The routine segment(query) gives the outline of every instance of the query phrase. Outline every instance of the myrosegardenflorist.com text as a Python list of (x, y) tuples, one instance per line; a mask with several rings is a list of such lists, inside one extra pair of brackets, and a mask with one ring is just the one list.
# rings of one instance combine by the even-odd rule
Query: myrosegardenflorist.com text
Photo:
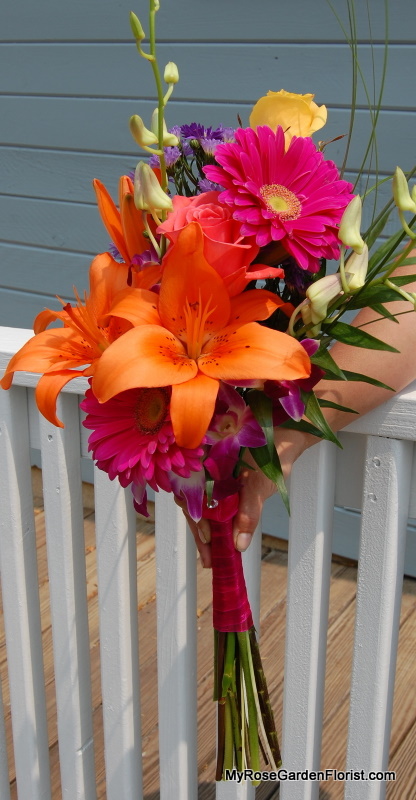
[(393, 771), (381, 771), (365, 773), (365, 770), (347, 770), (343, 771), (335, 769), (328, 769), (320, 771), (312, 771), (308, 770), (296, 771), (289, 771), (286, 769), (282, 768), (276, 771), (255, 771), (251, 769), (247, 769), (240, 771), (236, 769), (226, 770), (225, 779), (239, 783), (246, 780), (255, 781), (327, 781), (332, 779), (336, 781), (396, 781), (396, 773)]

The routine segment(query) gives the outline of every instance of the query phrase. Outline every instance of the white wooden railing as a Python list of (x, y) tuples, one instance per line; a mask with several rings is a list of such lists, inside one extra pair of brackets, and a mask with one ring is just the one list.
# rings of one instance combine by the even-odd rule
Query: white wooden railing
[[(79, 396), (85, 390), (82, 379), (73, 380), (60, 398), (60, 414), (66, 429), (56, 429), (37, 414), (32, 393), (37, 376), (18, 372), (10, 392), (0, 392), (0, 570), (6, 640), (17, 791), (19, 800), (57, 800), (51, 797), (47, 724), (29, 447), (41, 449), (42, 458), (62, 795), (69, 800), (96, 800), (80, 461), (87, 456), (87, 432), (80, 426)], [(407, 519), (416, 515), (413, 443), (416, 438), (416, 388), (415, 384), (347, 429), (367, 437), (348, 744), (346, 768), (379, 771), (387, 768)], [(283, 727), (283, 760), (288, 770), (319, 770), (322, 726), (333, 506), (336, 501), (336, 454), (334, 446), (325, 442), (307, 452), (296, 464), (292, 476)], [(108, 800), (142, 800), (135, 522), (130, 496), (98, 470), (95, 476), (96, 531), (106, 783)], [(196, 800), (198, 793), (196, 738), (196, 572), (194, 544), (186, 533), (183, 517), (169, 496), (161, 494), (156, 501), (157, 621), (160, 752), (163, 769), (160, 778), (160, 800)], [(259, 539), (255, 543), (245, 555), (245, 567), (255, 617), (259, 612)], [(0, 371), (31, 332), (4, 328), (0, 330)], [(280, 800), (317, 800), (318, 782), (281, 782)], [(383, 783), (347, 782), (345, 800), (380, 800), (386, 791)], [(0, 691), (0, 800), (10, 800), (4, 717)], [(248, 800), (255, 796), (251, 784), (217, 784), (217, 800)]]

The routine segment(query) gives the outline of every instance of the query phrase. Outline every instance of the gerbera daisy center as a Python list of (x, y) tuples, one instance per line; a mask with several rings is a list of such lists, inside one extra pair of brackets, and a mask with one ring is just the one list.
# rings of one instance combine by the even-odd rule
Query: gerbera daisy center
[(169, 402), (169, 392), (167, 388), (163, 387), (157, 387), (155, 388), (143, 388), (138, 390), (137, 399), (134, 410), (134, 416), (137, 429), (143, 433), (149, 434), (153, 434), (157, 432), (161, 429), (166, 418)]
[(302, 209), (302, 205), (297, 196), (286, 187), (279, 184), (263, 185), (260, 189), (260, 194), (268, 209), (276, 215), (283, 221), (296, 219), (300, 216)]

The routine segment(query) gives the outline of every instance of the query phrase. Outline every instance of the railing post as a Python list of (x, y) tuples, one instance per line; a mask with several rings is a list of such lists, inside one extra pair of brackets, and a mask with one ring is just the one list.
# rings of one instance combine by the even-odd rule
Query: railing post
[(138, 638), (137, 595), (136, 517), (130, 492), (123, 489), (116, 480), (111, 482), (105, 473), (95, 468), (96, 533), (101, 672), (107, 800), (142, 800), (141, 724), (140, 713)]
[(7, 392), (0, 391), (0, 564), (7, 651), (17, 788), (19, 796), (25, 800), (50, 800), (50, 774), (39, 597), (35, 530), (31, 481), (27, 396), (25, 388), (13, 387)]
[[(291, 510), (289, 543), (287, 613), (284, 680), (283, 731), (282, 737), (283, 755), (283, 767), (288, 770), (318, 770), (320, 765), (323, 713), (330, 574), (332, 547), (332, 528), (335, 480), (336, 447), (328, 442), (323, 442), (304, 453), (294, 466), (292, 475)], [(319, 783), (311, 781), (287, 781), (280, 784), (281, 800), (315, 800), (319, 793)]]
[[(390, 733), (400, 615), (407, 519), (409, 506), (411, 473), (412, 442), (368, 436), (363, 501), (362, 528), (358, 576), (356, 618), (348, 744), (346, 770), (385, 771), (388, 766)], [(386, 782), (347, 781), (345, 791), (345, 800), (382, 800), (385, 796)]]
[(6, 733), (5, 729), (4, 712), (1, 679), (0, 677), (0, 800), (10, 800), (9, 771), (8, 765), (7, 748)]
[(161, 492), (156, 495), (156, 577), (159, 733), (160, 777), (160, 800), (167, 800), (174, 797), (183, 800), (196, 800), (198, 792), (197, 767), (197, 719), (196, 698), (197, 680), (196, 647), (196, 551), (190, 532), (186, 530), (185, 519), (181, 509), (174, 503), (173, 495)]
[(49, 581), (57, 709), (58, 732), (62, 793), (74, 800), (96, 800), (91, 690), (88, 615), (86, 585), (85, 550), (80, 463), (78, 396), (65, 394), (59, 400), (59, 416), (64, 419), (65, 429), (57, 428), (44, 418), (40, 418), (40, 429)]

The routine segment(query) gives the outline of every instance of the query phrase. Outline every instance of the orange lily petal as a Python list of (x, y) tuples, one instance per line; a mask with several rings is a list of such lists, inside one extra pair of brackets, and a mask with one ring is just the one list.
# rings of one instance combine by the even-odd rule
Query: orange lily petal
[(132, 276), (132, 285), (134, 288), (149, 289), (159, 282), (162, 272), (162, 264), (151, 264), (146, 266), (138, 272), (136, 272), (133, 267)]
[(57, 397), (62, 388), (73, 378), (79, 377), (84, 373), (73, 370), (64, 369), (51, 373), (47, 373), (41, 377), (36, 387), (35, 396), (36, 402), (39, 410), (53, 425), (63, 428), (64, 426), (61, 420), (57, 417), (56, 408)]
[(250, 323), (237, 329), (231, 326), (223, 330), (206, 344), (198, 361), (199, 368), (204, 374), (214, 378), (234, 381), (252, 379), (293, 380), (309, 376), (311, 367), (309, 358), (304, 349), (297, 340), (286, 334), (266, 328), (256, 323)]
[(134, 194), (134, 185), (132, 179), (127, 175), (120, 176), (118, 188), (119, 192), (119, 207), (121, 210), (123, 198), (125, 194)]
[(204, 236), (199, 223), (192, 222), (180, 232), (176, 242), (170, 246), (164, 260), (163, 276), (159, 298), (159, 311), (162, 323), (178, 337), (190, 344), (183, 310), (188, 307), (197, 308), (202, 313), (208, 307), (210, 313), (205, 326), (207, 332), (217, 331), (227, 324), (230, 312), (230, 301), (222, 280), (218, 274), (209, 264), (204, 256)]
[(236, 322), (240, 326), (244, 324), (261, 320), (267, 319), (276, 309), (285, 305), (281, 298), (266, 290), (259, 290), (256, 289), (247, 291), (240, 295), (231, 298), (231, 313), (229, 323), (230, 325)]
[(126, 289), (117, 294), (113, 305), (106, 317), (102, 318), (104, 325), (110, 315), (120, 317), (129, 321), (135, 326), (144, 324), (161, 325), (158, 309), (158, 297), (155, 293), (148, 290), (140, 289)]
[(120, 392), (137, 387), (152, 387), (165, 386), (188, 381), (198, 373), (196, 362), (188, 357), (184, 348), (180, 341), (166, 329), (155, 325), (142, 325), (132, 329), (112, 344), (102, 355), (95, 370), (93, 382), (93, 391), (100, 402), (105, 402)]
[(172, 425), (176, 440), (179, 446), (187, 448), (195, 448), (200, 444), (207, 430), (214, 412), (219, 385), (219, 381), (198, 373), (192, 380), (172, 386), (172, 392), (170, 410)]
[(115, 295), (127, 288), (128, 267), (124, 264), (121, 264), (112, 257), (110, 253), (106, 252), (96, 256), (91, 263), (89, 272), (90, 294), (88, 300), (89, 307), (97, 321), (108, 312), (113, 304)]
[(98, 209), (103, 223), (111, 239), (116, 246), (125, 262), (129, 264), (129, 257), (124, 240), (120, 214), (110, 195), (104, 185), (98, 179), (94, 179), (93, 184), (96, 194)]
[(70, 328), (58, 328), (42, 332), (33, 337), (13, 356), (8, 365), (4, 376), (0, 384), (4, 388), (9, 388), (11, 382), (10, 377), (16, 371), (28, 371), (38, 373), (43, 373), (52, 368), (58, 369), (79, 366), (90, 362), (93, 355), (88, 345), (83, 346), (76, 334)]
[(59, 319), (65, 323), (67, 322), (68, 316), (65, 311), (56, 311), (49, 309), (45, 309), (36, 316), (33, 325), (34, 333), (37, 334), (44, 331), (50, 323), (55, 321)]
[(129, 256), (129, 264), (135, 255), (139, 255), (149, 248), (149, 241), (143, 235), (144, 225), (141, 211), (137, 210), (134, 204), (133, 194), (124, 194), (120, 206), (121, 220), (125, 243)]

